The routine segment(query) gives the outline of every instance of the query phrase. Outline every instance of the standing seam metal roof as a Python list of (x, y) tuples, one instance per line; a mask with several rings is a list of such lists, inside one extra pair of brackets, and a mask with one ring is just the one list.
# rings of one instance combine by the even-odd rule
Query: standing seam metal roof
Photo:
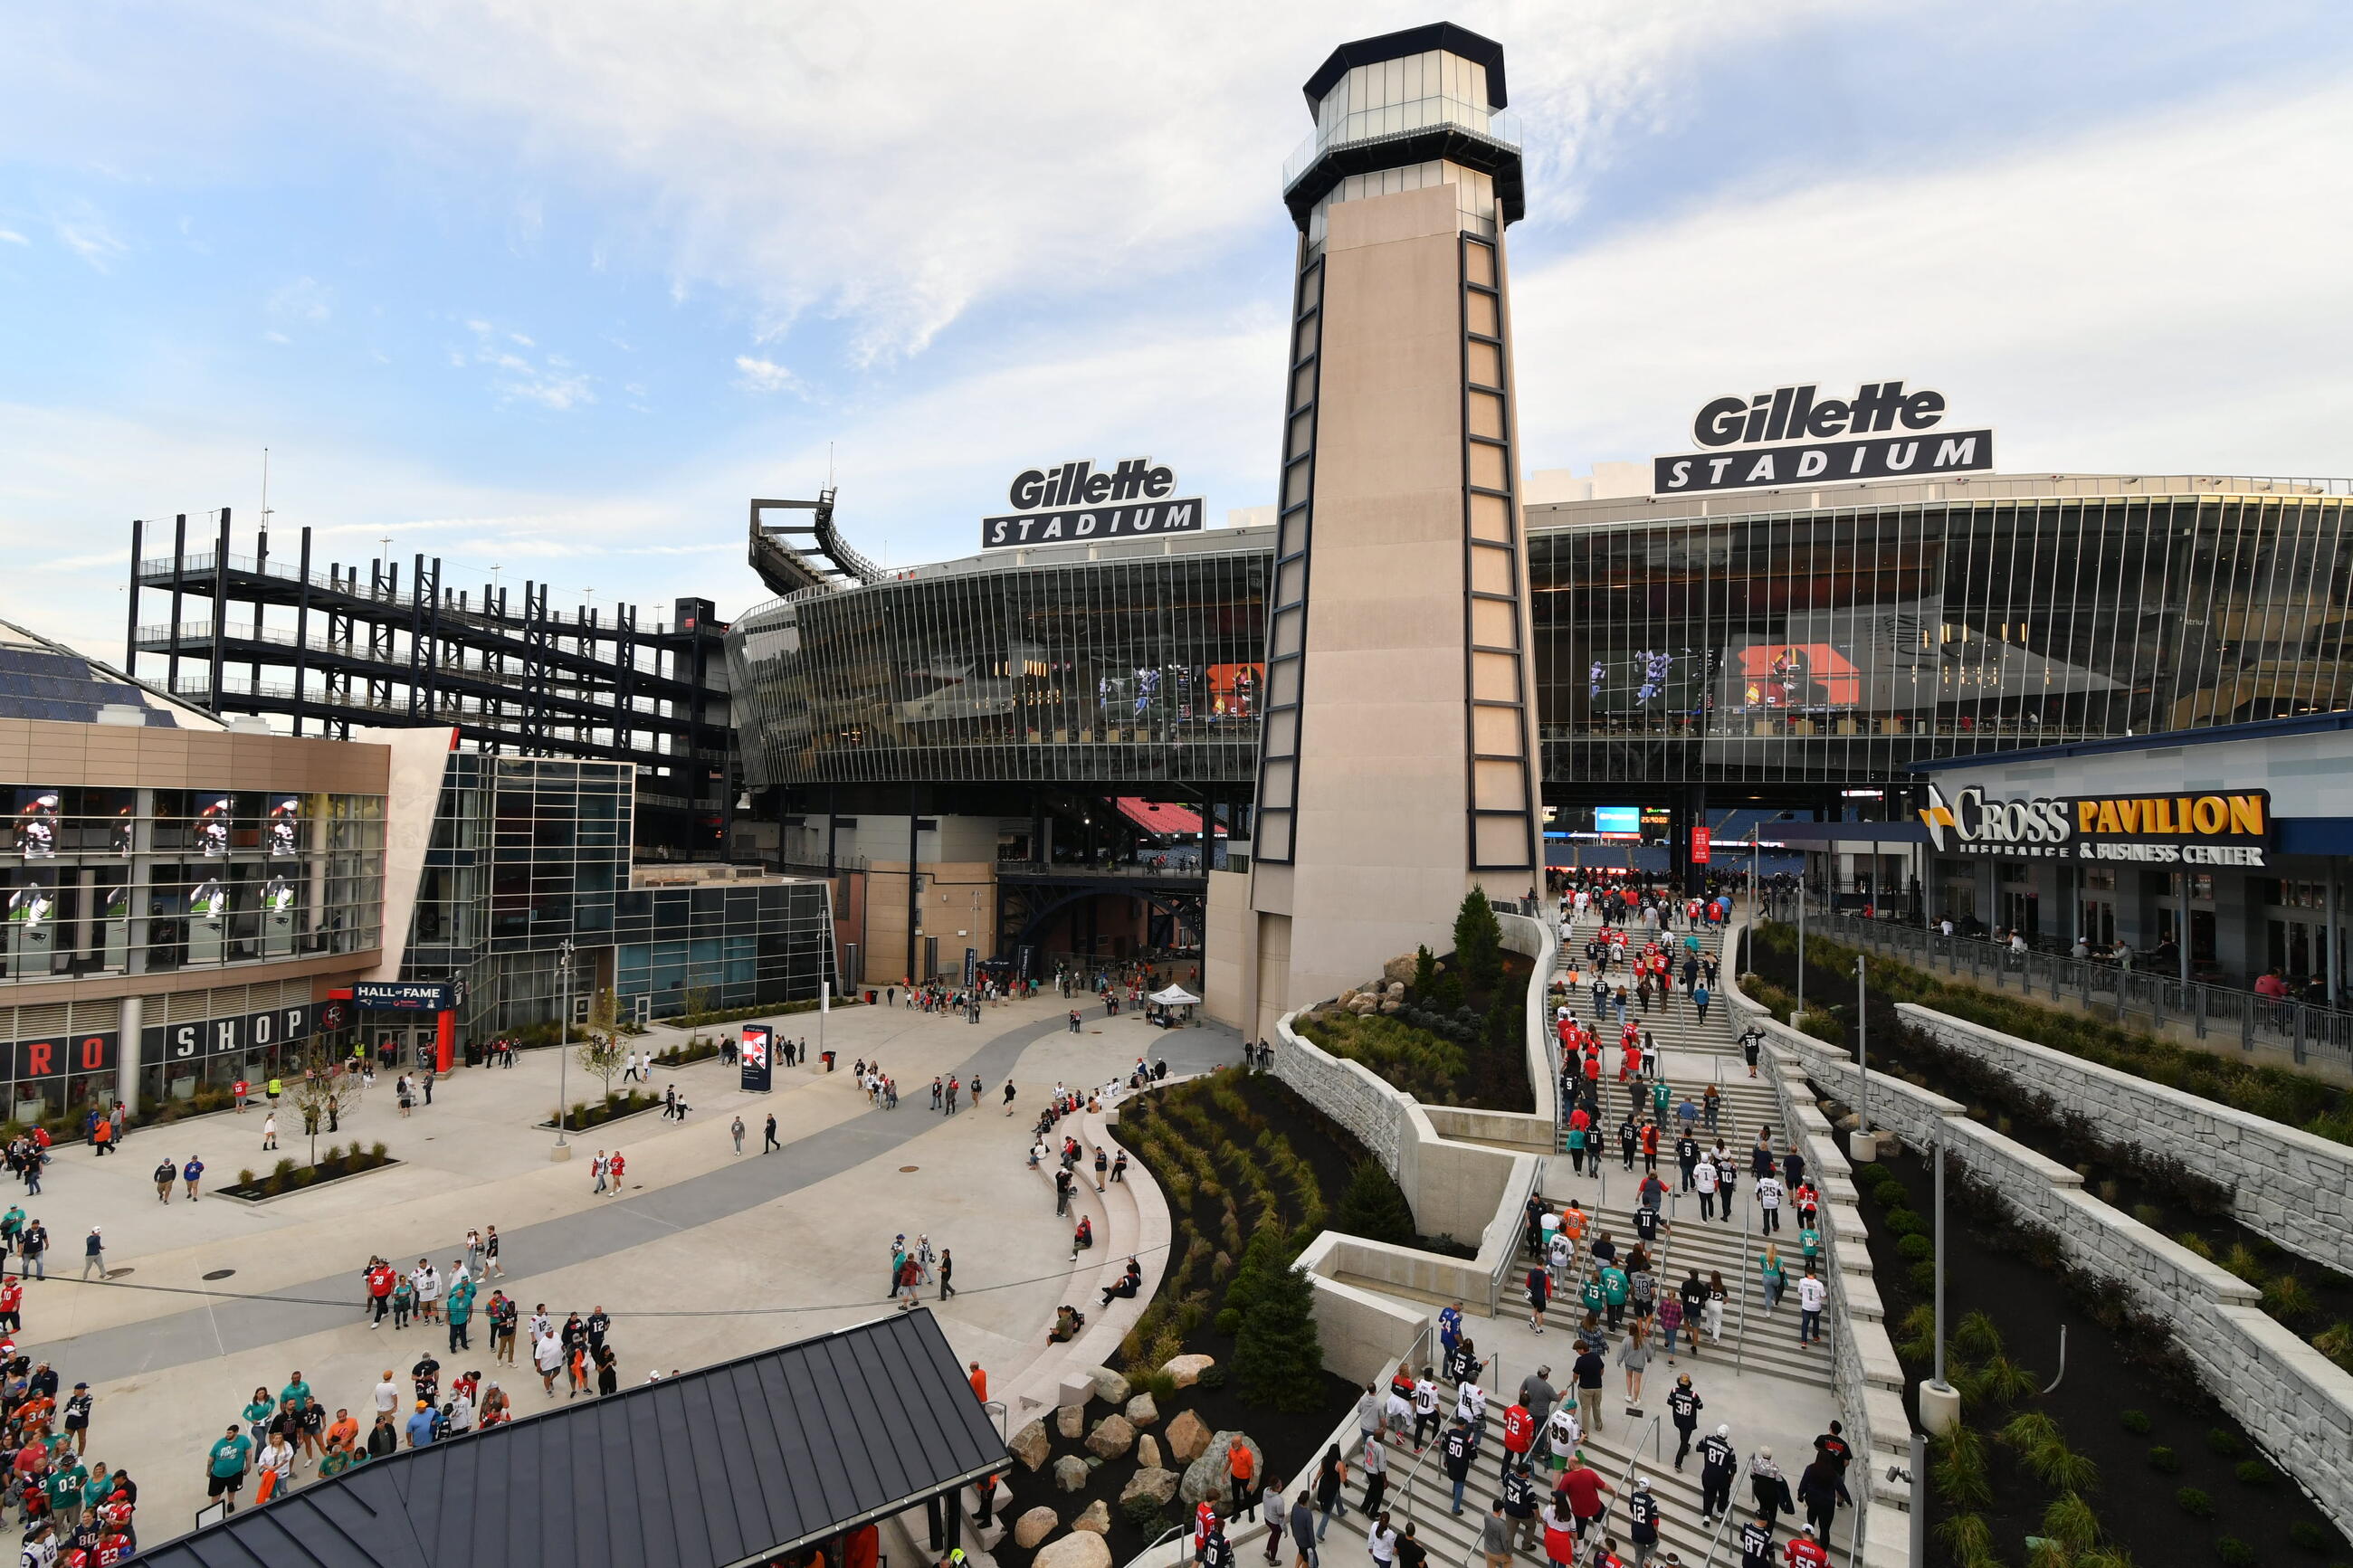
[(172, 1568), (732, 1568), (821, 1540), (1005, 1468), (1006, 1447), (929, 1310), (916, 1310), (532, 1416), (365, 1465), (141, 1553), (136, 1563)]

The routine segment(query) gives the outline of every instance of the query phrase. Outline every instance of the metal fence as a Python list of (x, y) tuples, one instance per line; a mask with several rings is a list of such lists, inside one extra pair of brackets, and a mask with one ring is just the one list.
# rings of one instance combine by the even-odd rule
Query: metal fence
[(2159, 973), (2040, 952), (2016, 952), (2005, 945), (1886, 921), (1810, 909), (1808, 922), (1828, 939), (1906, 961), (1922, 969), (1966, 977), (1995, 990), (2016, 989), (2022, 996), (2116, 1010), (2122, 1016), (2145, 1020), (2152, 1031), (2186, 1031), (2198, 1040), (2235, 1041), (2243, 1053), (2281, 1052), (2299, 1066), (2316, 1066), (2339, 1073), (2353, 1072), (2353, 1013), (2179, 979)]

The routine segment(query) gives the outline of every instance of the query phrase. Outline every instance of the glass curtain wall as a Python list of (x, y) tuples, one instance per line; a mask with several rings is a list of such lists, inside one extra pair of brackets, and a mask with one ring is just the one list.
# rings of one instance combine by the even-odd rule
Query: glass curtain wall
[(746, 614), (730, 632), (729, 645), (754, 783), (960, 780), (1066, 781), (1170, 779), (1244, 782), (1252, 776), (1263, 666), (1265, 554), (1255, 552), (1089, 563), (899, 581), (855, 590), (802, 595)]
[(384, 828), (381, 796), (242, 789), (146, 789), (58, 786), (35, 783), (0, 786), (12, 813), (8, 839), (0, 846), (0, 972), (9, 983), (108, 973), (152, 974), (363, 951), (380, 945)]
[(2349, 573), (2345, 506), (2337, 498), (2029, 500), (1532, 531), (1541, 714), (1549, 777), (1557, 782), (1838, 782), (1890, 778), (1914, 759), (2344, 709), (2353, 695), (2346, 652)]

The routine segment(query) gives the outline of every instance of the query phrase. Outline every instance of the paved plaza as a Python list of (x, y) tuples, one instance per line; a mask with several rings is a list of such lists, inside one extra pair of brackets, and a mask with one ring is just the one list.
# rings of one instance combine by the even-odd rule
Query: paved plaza
[[(957, 1352), (1008, 1381), (1039, 1354), (1054, 1308), (1075, 1296), (1068, 1221), (1054, 1216), (1050, 1184), (1025, 1163), (1029, 1127), (1055, 1081), (1079, 1086), (1124, 1076), (1143, 1055), (1181, 1074), (1237, 1058), (1237, 1037), (1215, 1026), (1168, 1031), (1084, 1004), (1082, 1033), (1067, 1032), (1068, 1001), (1052, 996), (985, 1009), (979, 1024), (902, 1008), (841, 1008), (826, 1024), (839, 1070), (779, 1068), (773, 1094), (748, 1094), (716, 1059), (653, 1077), (654, 1092), (674, 1082), (693, 1110), (682, 1125), (652, 1110), (574, 1137), (570, 1162), (549, 1159), (558, 1053), (528, 1052), (512, 1069), (461, 1068), (408, 1119), (399, 1117), (385, 1078), (336, 1138), (386, 1142), (402, 1165), (256, 1206), (213, 1195), (160, 1205), (149, 1175), (159, 1159), (203, 1155), (209, 1187), (233, 1181), (240, 1165), (267, 1170), (259, 1108), (132, 1132), (121, 1153), (100, 1161), (80, 1145), (59, 1151), (40, 1197), (27, 1204), (55, 1237), (50, 1280), (27, 1287), (23, 1348), (96, 1392), (90, 1457), (129, 1468), (142, 1489), (142, 1533), (149, 1542), (186, 1527), (202, 1499), (201, 1452), (260, 1385), (279, 1389), (299, 1369), (327, 1408), (372, 1423), (372, 1390), (388, 1367), (406, 1388), (409, 1366), (430, 1347), (449, 1377), (479, 1367), (527, 1414), (550, 1404), (529, 1367), (494, 1368), (479, 1300), (469, 1352), (450, 1352), (444, 1326), (370, 1329), (360, 1312), (360, 1270), (374, 1252), (406, 1268), (427, 1257), (446, 1272), (470, 1228), (498, 1226), (507, 1278), (488, 1283), (554, 1315), (606, 1310), (625, 1384), (744, 1353), (872, 1317), (884, 1307), (892, 1237), (923, 1233), (955, 1255), (956, 1296), (933, 1305)], [(985, 1102), (947, 1119), (929, 1110), (931, 1079), (952, 1072), (985, 1083)], [(897, 1110), (871, 1109), (848, 1068), (860, 1058), (881, 1060), (902, 1091)], [(627, 1156), (627, 1191), (616, 1198), (593, 1194), (592, 1155), (617, 1146)], [(96, 1223), (108, 1239), (109, 1283), (79, 1283), (81, 1237)], [(776, 1019), (782, 1033), (816, 1041), (814, 1015)], [(784, 1150), (760, 1155), (762, 1124), (773, 1112)], [(1009, 1073), (1018, 1088), (1014, 1116), (1004, 1115), (1000, 1088)], [(734, 1156), (728, 1125), (743, 1115), (746, 1152)], [(587, 1097), (575, 1061), (569, 1095)]]

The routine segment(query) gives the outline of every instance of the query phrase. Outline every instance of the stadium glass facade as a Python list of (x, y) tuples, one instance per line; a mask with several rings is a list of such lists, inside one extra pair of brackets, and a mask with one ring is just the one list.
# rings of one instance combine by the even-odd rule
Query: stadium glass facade
[(610, 987), (625, 1016), (660, 1017), (677, 1013), (811, 999), (833, 976), (827, 889), (823, 884), (771, 880), (691, 887), (633, 887), (630, 830), (635, 769), (628, 763), (454, 752), (448, 759), (404, 958), (403, 980), (461, 980), (460, 1027), (474, 1036), (554, 1017), (564, 984), (555, 966), (560, 944), (569, 940), (577, 952), (571, 989), (575, 1012), (590, 988)]
[(1913, 761), (2344, 709), (2353, 699), (2346, 638), (2353, 614), (2353, 558), (2344, 497), (2316, 495), (2021, 497), (1530, 530), (1546, 779), (1568, 785), (1857, 784), (1902, 780)]
[(728, 646), (749, 774), (755, 785), (961, 781), (1013, 783), (1248, 782), (1253, 774), (1261, 684), (1267, 556), (1262, 531), (1198, 536), (1224, 548), (1030, 563), (985, 561), (842, 591), (810, 590), (747, 612), (730, 628)]
[[(1913, 761), (2353, 707), (2353, 548), (2346, 495), (2200, 479), (2135, 494), (2109, 493), (2134, 481), (2000, 479), (1987, 500), (1922, 499), (1917, 489), (1850, 489), (1851, 504), (1776, 511), (1774, 495), (1724, 515), (1659, 517), (1653, 501), (1529, 509), (1537, 682), (1547, 798), (1565, 801), (1702, 785), (1806, 801), (1843, 785), (1905, 784)], [(954, 563), (886, 584), (798, 595), (744, 615), (728, 639), (751, 773), (757, 783), (1250, 781), (1262, 685), (1268, 530), (1201, 535), (1189, 556), (1101, 552), (1102, 559)]]

